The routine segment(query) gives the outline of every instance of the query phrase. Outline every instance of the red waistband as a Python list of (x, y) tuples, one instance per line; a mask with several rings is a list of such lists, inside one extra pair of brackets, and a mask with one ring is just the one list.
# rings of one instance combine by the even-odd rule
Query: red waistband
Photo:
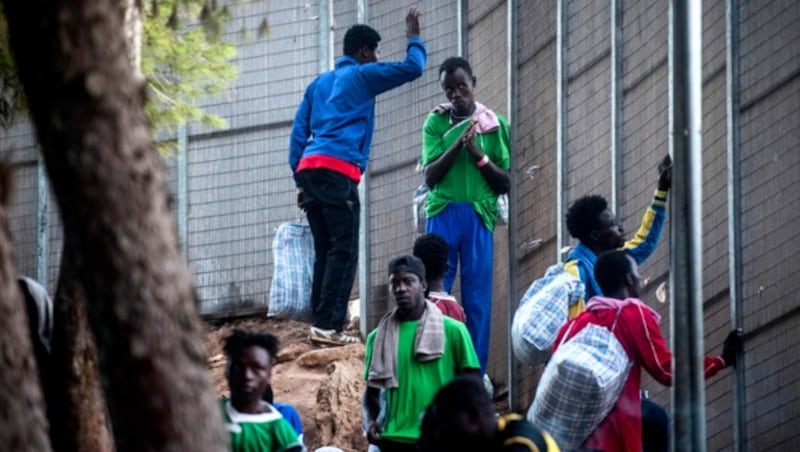
[(324, 155), (314, 155), (301, 158), (295, 172), (299, 172), (306, 169), (313, 169), (322, 168), (338, 172), (346, 176), (359, 183), (361, 178), (361, 172), (358, 166), (335, 157)]

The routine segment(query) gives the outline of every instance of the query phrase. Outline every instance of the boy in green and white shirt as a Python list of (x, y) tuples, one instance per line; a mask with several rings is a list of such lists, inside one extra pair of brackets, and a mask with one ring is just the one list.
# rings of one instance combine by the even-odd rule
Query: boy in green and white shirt
[(231, 336), (227, 338), (224, 348), (228, 361), (228, 365), (226, 374), (231, 395), (230, 400), (221, 400), (221, 407), (227, 430), (230, 436), (230, 450), (234, 452), (298, 452), (302, 450), (302, 446), (293, 428), (272, 405), (262, 399), (262, 395), (270, 383), (272, 364), (277, 353), (278, 345), (276, 337), (268, 334), (251, 333), (236, 329)]

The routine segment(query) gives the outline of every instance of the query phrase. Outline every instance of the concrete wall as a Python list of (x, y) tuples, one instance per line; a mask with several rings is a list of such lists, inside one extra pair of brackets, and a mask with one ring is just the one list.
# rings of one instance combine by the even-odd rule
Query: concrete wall
[(800, 414), (800, 399), (797, 392), (800, 360), (794, 351), (800, 344), (800, 317), (798, 293), (800, 286), (800, 249), (797, 222), (800, 217), (800, 194), (794, 188), (800, 175), (800, 50), (800, 4), (787, 0), (776, 0), (768, 2), (743, 1), (740, 8), (741, 84), (741, 179), (742, 289), (744, 326), (748, 336), (745, 358), (747, 424), (746, 435), (751, 450), (792, 450), (800, 447), (800, 435), (791, 421)]

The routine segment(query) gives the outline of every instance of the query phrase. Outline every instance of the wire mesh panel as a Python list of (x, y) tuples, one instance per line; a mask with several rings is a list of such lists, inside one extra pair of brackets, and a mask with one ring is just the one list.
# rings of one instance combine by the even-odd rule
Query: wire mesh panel
[(418, 2), (368, 1), (368, 23), (382, 35), (380, 59), (384, 61), (404, 60), (406, 51), (405, 16), (410, 6), (417, 6), (421, 13), (421, 38), (425, 41), (428, 53), (427, 67), (420, 78), (381, 95), (377, 98), (374, 136), (369, 167), (370, 177), (367, 189), (369, 193), (370, 261), (370, 293), (366, 294), (369, 310), (366, 314), (368, 330), (374, 328), (382, 315), (393, 306), (388, 298), (386, 267), (388, 260), (395, 255), (410, 252), (415, 238), (411, 208), (414, 190), (423, 182), (422, 174), (415, 171), (421, 152), (422, 126), (426, 116), (436, 104), (445, 100), (438, 82), (438, 67), (445, 58), (455, 55), (457, 46), (457, 31), (454, 2), (426, 1)]
[[(318, 74), (319, 10), (318, 3), (249, 1), (230, 4), (232, 19), (223, 38), (236, 45), (237, 55), (234, 61), (240, 73), (233, 87), (203, 105), (210, 111), (228, 120), (227, 130), (210, 132), (196, 125), (189, 128), (187, 157), (188, 187), (187, 199), (188, 207), (186, 253), (197, 280), (202, 313), (255, 311), (266, 312), (266, 302), (273, 271), (271, 248), (275, 230), (281, 222), (301, 220), (302, 212), (295, 207), (294, 185), (288, 165), (288, 142), (293, 118), (306, 86)], [(255, 33), (260, 27), (264, 34)]]
[(740, 16), (741, 88), (741, 167), (742, 301), (745, 330), (752, 339), (747, 342), (745, 357), (746, 396), (745, 401), (747, 450), (793, 450), (800, 446), (800, 434), (790, 421), (800, 410), (800, 402), (796, 390), (800, 381), (800, 362), (795, 351), (800, 343), (800, 301), (797, 296), (800, 285), (800, 230), (796, 226), (800, 218), (800, 194), (794, 189), (800, 176), (800, 51), (800, 5), (790, 1), (741, 2)]
[[(508, 88), (507, 79), (508, 66), (507, 57), (507, 0), (496, 0), (491, 2), (468, 2), (469, 6), (467, 16), (469, 26), (468, 57), (477, 81), (475, 89), (475, 100), (484, 104), (495, 112), (508, 118), (507, 92)], [(487, 373), (491, 376), (496, 384), (507, 382), (508, 358), (508, 275), (509, 271), (508, 248), (508, 230), (506, 225), (498, 225), (494, 232), (494, 249), (491, 333)], [(512, 146), (511, 171), (517, 165)]]
[(271, 246), (276, 228), (282, 222), (296, 220), (302, 212), (295, 206), (294, 187), (285, 162), (285, 147), (288, 142), (288, 129), (242, 133), (190, 142), (188, 155), (189, 191), (188, 235), (186, 253), (197, 280), (202, 312), (241, 311), (256, 307), (265, 309), (268, 289), (272, 276)]
[[(556, 6), (554, 2), (537, 2), (518, 8), (519, 52), (518, 87), (521, 98), (517, 110), (516, 150), (514, 169), (518, 175), (518, 235), (520, 243), (510, 244), (509, 252), (517, 254), (519, 261), (518, 287), (520, 291), (514, 299), (519, 300), (530, 284), (537, 278), (543, 276), (548, 266), (556, 262), (556, 106)], [(518, 406), (527, 409), (533, 398), (540, 372), (523, 366), (516, 391)]]
[(14, 171), (13, 182), (13, 193), (8, 214), (9, 226), (13, 232), (12, 236), (16, 270), (20, 274), (36, 278), (37, 228), (37, 223), (38, 175), (37, 162), (34, 160), (17, 164)]

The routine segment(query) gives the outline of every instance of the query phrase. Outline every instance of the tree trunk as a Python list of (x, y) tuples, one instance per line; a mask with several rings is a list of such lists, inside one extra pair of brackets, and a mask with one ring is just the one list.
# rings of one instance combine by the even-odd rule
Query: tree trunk
[(74, 452), (85, 451), (110, 452), (114, 450), (107, 417), (107, 412), (97, 368), (97, 352), (87, 316), (85, 296), (77, 275), (76, 249), (65, 242), (60, 269), (59, 280), (54, 302), (54, 325), (50, 375), (47, 382), (47, 412), (51, 427), (49, 436), (55, 452)]
[(47, 426), (41, 390), (38, 383), (38, 378), (33, 349), (31, 342), (23, 299), (16, 281), (17, 273), (14, 267), (7, 213), (11, 174), (9, 167), (5, 165), (0, 165), (0, 370), (0, 443), (0, 451), (46, 451), (50, 450), (47, 434)]
[(80, 254), (78, 273), (87, 298), (90, 324), (96, 339), (116, 447), (120, 451), (220, 451), (226, 448), (224, 431), (207, 368), (201, 321), (196, 310), (193, 280), (178, 250), (176, 230), (163, 163), (153, 148), (144, 113), (145, 85), (134, 78), (127, 56), (120, 0), (7, 0), (4, 4), (17, 65), (64, 225), (65, 240), (74, 245)]

